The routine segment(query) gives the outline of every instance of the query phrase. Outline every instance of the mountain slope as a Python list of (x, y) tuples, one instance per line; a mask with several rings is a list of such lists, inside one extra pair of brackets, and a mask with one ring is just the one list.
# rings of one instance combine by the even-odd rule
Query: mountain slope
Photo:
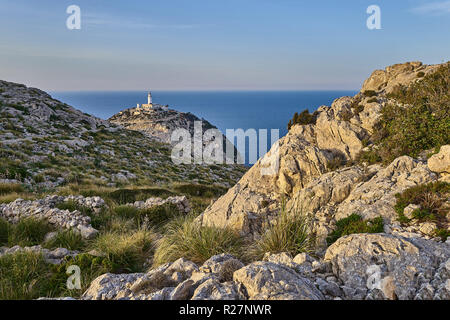
[(0, 179), (11, 182), (20, 182), (43, 189), (51, 189), (62, 184), (83, 182), (104, 185), (130, 184), (137, 185), (162, 184), (173, 182), (194, 182), (208, 184), (214, 183), (225, 186), (232, 185), (246, 169), (241, 166), (229, 166), (173, 165), (170, 156), (170, 145), (152, 140), (139, 132), (124, 129), (119, 126), (83, 113), (53, 98), (43, 91), (10, 82), (0, 81), (0, 139), (1, 143), (0, 158), (2, 165), (0, 169)]

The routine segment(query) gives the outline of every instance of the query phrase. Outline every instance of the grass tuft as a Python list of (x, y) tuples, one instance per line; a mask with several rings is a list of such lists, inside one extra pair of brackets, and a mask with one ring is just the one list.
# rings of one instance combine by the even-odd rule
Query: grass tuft
[(265, 253), (279, 253), (286, 252), (294, 256), (302, 252), (309, 252), (313, 251), (314, 245), (314, 237), (310, 232), (311, 221), (309, 217), (299, 212), (295, 212), (291, 213), (287, 211), (284, 204), (282, 204), (281, 212), (274, 223), (270, 227), (254, 245), (250, 247), (249, 254), (252, 260), (258, 260), (262, 259)]
[(227, 228), (221, 228), (200, 226), (194, 221), (195, 217), (191, 215), (176, 218), (167, 224), (165, 228), (165, 233), (163, 237), (157, 241), (156, 250), (154, 256), (154, 266), (158, 266), (167, 262), (171, 262), (183, 257), (196, 263), (201, 264), (212, 256), (223, 253), (228, 253), (238, 257), (242, 255), (243, 239), (234, 231)]

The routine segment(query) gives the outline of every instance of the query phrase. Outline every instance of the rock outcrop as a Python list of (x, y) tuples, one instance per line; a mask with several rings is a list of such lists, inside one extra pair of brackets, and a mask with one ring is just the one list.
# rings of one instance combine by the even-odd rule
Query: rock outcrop
[(163, 265), (145, 273), (133, 274), (104, 274), (93, 281), (87, 291), (83, 294), (82, 299), (115, 300), (289, 300), (412, 300), (446, 300), (450, 298), (450, 243), (439, 243), (432, 240), (412, 239), (386, 234), (355, 234), (341, 238), (327, 249), (324, 258), (317, 259), (303, 253), (293, 258), (288, 253), (266, 254), (264, 261), (258, 261), (245, 265), (231, 255), (223, 254), (212, 257), (200, 267), (184, 259)]
[(440, 152), (432, 156), (428, 160), (428, 167), (430, 170), (439, 174), (442, 181), (450, 182), (450, 145), (445, 145), (440, 148)]
[[(418, 299), (426, 297), (434, 299), (448, 299), (449, 291), (445, 288), (448, 280), (447, 269), (450, 262), (450, 245), (422, 239), (409, 239), (383, 234), (357, 234), (341, 238), (327, 249), (324, 260), (331, 262), (334, 274), (343, 282), (347, 299), (366, 299), (374, 295), (376, 290), (383, 295), (385, 299), (398, 299), (405, 300)], [(430, 295), (424, 295), (425, 291), (429, 291)]]
[[(198, 220), (203, 225), (223, 227), (230, 227), (249, 237), (257, 237), (279, 212), (282, 199), (286, 200), (288, 210), (295, 210), (313, 214), (315, 219), (315, 232), (319, 235), (318, 240), (322, 245), (335, 220), (357, 213), (367, 219), (382, 215), (388, 225), (397, 218), (393, 208), (395, 194), (415, 185), (435, 181), (438, 176), (427, 167), (427, 162), (406, 157), (400, 157), (384, 168), (378, 165), (370, 166), (349, 166), (344, 169), (335, 170), (335, 165), (351, 164), (370, 141), (374, 126), (378, 122), (381, 110), (389, 101), (387, 94), (397, 85), (407, 85), (419, 80), (423, 75), (434, 71), (439, 66), (428, 66), (413, 62), (386, 68), (386, 70), (374, 72), (364, 84), (361, 92), (353, 97), (343, 97), (335, 100), (330, 107), (322, 106), (314, 113), (315, 122), (307, 125), (294, 125), (286, 136), (280, 139), (278, 143), (243, 176), (240, 181), (223, 196), (205, 210)], [(278, 168), (270, 175), (265, 174), (264, 168), (276, 157), (280, 158)], [(430, 164), (436, 170), (444, 172), (446, 168), (432, 157)], [(434, 157), (443, 157), (447, 149), (443, 148), (441, 154)]]
[(58, 209), (56, 205), (68, 201), (74, 201), (83, 206), (91, 210), (95, 213), (105, 206), (105, 202), (99, 197), (85, 198), (81, 196), (76, 197), (72, 196), (65, 197), (61, 196), (49, 196), (43, 199), (32, 201), (28, 200), (18, 199), (8, 204), (0, 204), (0, 218), (4, 218), (11, 223), (17, 223), (19, 220), (28, 218), (45, 219), (57, 227), (64, 229), (71, 229), (81, 234), (83, 238), (90, 239), (94, 237), (99, 232), (90, 225), (91, 218), (77, 210), (71, 211)]

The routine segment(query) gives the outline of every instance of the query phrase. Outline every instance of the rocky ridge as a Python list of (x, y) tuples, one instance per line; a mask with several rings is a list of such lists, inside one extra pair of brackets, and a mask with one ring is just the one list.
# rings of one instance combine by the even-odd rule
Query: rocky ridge
[(128, 130), (114, 123), (91, 116), (53, 98), (43, 91), (20, 84), (0, 80), (0, 155), (3, 165), (0, 169), (0, 181), (4, 183), (22, 183), (40, 190), (51, 190), (63, 185), (84, 180), (99, 185), (114, 186), (122, 184), (161, 184), (175, 182), (214, 183), (225, 186), (231, 186), (246, 170), (243, 166), (235, 165), (214, 166), (204, 165), (176, 165), (172, 162), (170, 145), (156, 141), (139, 132)]
[[(256, 239), (265, 228), (278, 214), (282, 200), (287, 200), (287, 209), (314, 215), (314, 230), (318, 235), (318, 245), (325, 246), (324, 240), (334, 226), (335, 221), (356, 212), (367, 218), (382, 216), (386, 224), (386, 230), (396, 230), (398, 223), (394, 221), (396, 214), (393, 207), (395, 203), (394, 195), (412, 186), (438, 180), (447, 171), (446, 164), (435, 164), (442, 158), (420, 159), (413, 159), (409, 157), (399, 157), (384, 169), (379, 165), (351, 165), (361, 151), (369, 149), (374, 128), (381, 115), (381, 109), (392, 101), (387, 95), (399, 84), (407, 85), (420, 80), (424, 75), (434, 72), (440, 65), (428, 66), (418, 62), (390, 66), (384, 70), (377, 70), (366, 80), (360, 92), (353, 97), (343, 97), (335, 100), (330, 107), (321, 106), (315, 114), (315, 123), (293, 126), (287, 135), (248, 171), (234, 187), (205, 210), (198, 220), (203, 225), (233, 228), (245, 236)], [(279, 168), (274, 175), (263, 175), (262, 170), (267, 166), (268, 160), (279, 153)], [(332, 167), (335, 162), (351, 164), (345, 168), (336, 170)], [(447, 149), (443, 146), (442, 156), (446, 159)]]

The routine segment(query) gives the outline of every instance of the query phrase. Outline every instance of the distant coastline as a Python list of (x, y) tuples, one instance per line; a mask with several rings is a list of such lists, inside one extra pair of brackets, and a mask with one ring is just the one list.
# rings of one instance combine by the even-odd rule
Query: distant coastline
[[(304, 111), (307, 107), (311, 112), (323, 105), (330, 105), (334, 99), (347, 95), (353, 96), (358, 91), (339, 91), (334, 91), (156, 91), (152, 92), (156, 101), (178, 111), (185, 112), (190, 112), (215, 124), (222, 132), (228, 128), (256, 128), (268, 128), (279, 129), (282, 136), (287, 133), (287, 123), (294, 113)], [(121, 91), (115, 92), (101, 91), (79, 92), (71, 91), (69, 92), (49, 92), (53, 97), (69, 104), (87, 113), (103, 119), (107, 119), (119, 111), (136, 106), (136, 101), (141, 101), (147, 98), (147, 91)]]

